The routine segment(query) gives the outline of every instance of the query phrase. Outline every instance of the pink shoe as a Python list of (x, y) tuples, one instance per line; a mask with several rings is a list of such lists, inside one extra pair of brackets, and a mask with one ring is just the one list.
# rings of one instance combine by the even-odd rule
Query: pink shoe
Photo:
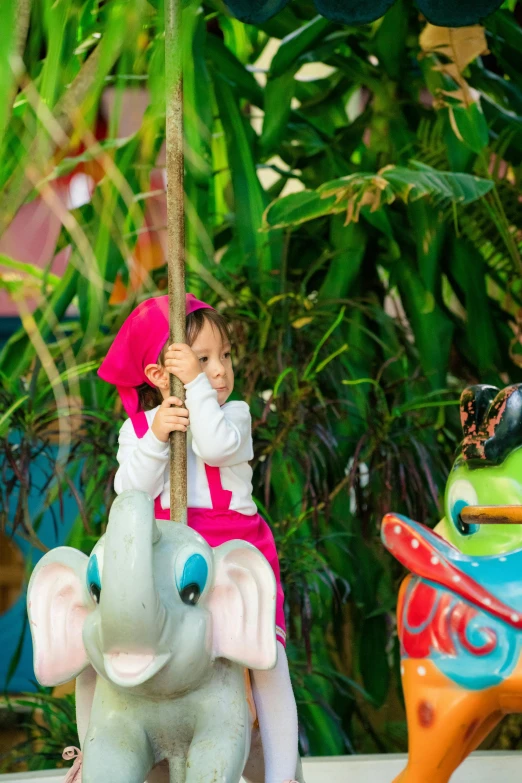
[(80, 750), (74, 746), (70, 746), (65, 748), (62, 754), (62, 758), (66, 760), (75, 759), (73, 765), (68, 772), (62, 783), (81, 783), (82, 777), (81, 771), (82, 763), (82, 754)]

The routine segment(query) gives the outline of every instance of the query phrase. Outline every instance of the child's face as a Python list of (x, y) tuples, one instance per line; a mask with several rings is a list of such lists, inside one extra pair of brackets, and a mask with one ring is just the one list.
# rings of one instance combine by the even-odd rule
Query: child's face
[(203, 327), (190, 347), (200, 362), (201, 371), (205, 373), (212, 386), (217, 392), (219, 405), (223, 405), (233, 391), (234, 385), (234, 372), (231, 357), (231, 344), (227, 341), (223, 343), (223, 338), (219, 331), (212, 323), (205, 319)]

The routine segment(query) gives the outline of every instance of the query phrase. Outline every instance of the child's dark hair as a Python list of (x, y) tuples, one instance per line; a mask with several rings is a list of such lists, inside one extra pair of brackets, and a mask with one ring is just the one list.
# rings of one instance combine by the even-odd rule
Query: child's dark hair
[[(231, 342), (231, 332), (230, 327), (224, 316), (215, 310), (208, 308), (201, 308), (187, 315), (186, 320), (186, 342), (190, 346), (194, 343), (203, 328), (206, 320), (221, 334), (223, 342)], [(150, 410), (160, 405), (163, 400), (160, 390), (156, 387), (151, 386), (146, 382), (135, 388), (138, 394), (140, 411)], [(167, 340), (158, 357), (157, 363), (163, 367), (166, 350), (169, 344), (169, 340)]]

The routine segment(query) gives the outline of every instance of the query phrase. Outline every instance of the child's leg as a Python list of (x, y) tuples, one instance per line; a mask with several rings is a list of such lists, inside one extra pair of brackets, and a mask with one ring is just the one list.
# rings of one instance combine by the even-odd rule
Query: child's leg
[(296, 704), (291, 684), (285, 647), (278, 640), (277, 645), (278, 657), (276, 666), (273, 670), (252, 672), (254, 698), (257, 710), (260, 730), (263, 746), (265, 765), (265, 783), (282, 783), (294, 781), (296, 771), (298, 751), (298, 732)]

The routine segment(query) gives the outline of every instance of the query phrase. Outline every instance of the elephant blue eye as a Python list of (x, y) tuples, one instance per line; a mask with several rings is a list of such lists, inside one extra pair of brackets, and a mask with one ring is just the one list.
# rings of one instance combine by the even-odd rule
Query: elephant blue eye
[(461, 517), (461, 513), (464, 508), (470, 505), (466, 500), (460, 499), (453, 503), (451, 511), (452, 520), (461, 535), (471, 535), (479, 530), (479, 525), (475, 524), (469, 524), (464, 522)]
[(178, 586), (180, 596), (183, 602), (189, 605), (195, 605), (203, 592), (208, 578), (208, 566), (204, 557), (199, 554), (194, 554), (189, 557), (184, 565), (182, 577)]
[(90, 593), (97, 604), (100, 602), (101, 588), (101, 578), (100, 578), (98, 562), (96, 555), (93, 555), (89, 561), (87, 569), (87, 585)]

